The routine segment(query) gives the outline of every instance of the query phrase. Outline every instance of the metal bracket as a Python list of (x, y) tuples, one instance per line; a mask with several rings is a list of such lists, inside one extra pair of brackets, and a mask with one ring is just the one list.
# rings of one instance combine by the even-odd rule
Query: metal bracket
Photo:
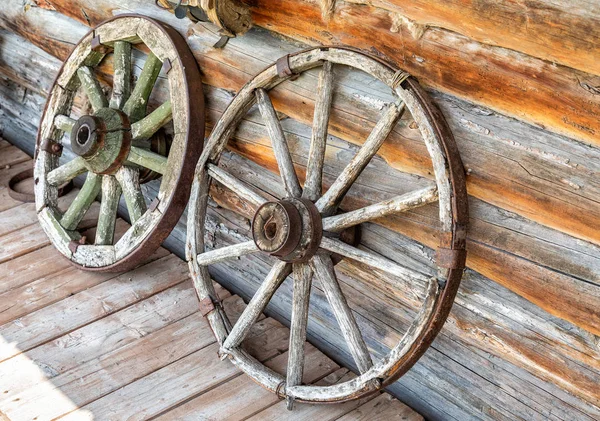
[(213, 46), (213, 48), (221, 49), (225, 47), (231, 37), (227, 35), (223, 34), (222, 34), (220, 38)]
[(467, 254), (466, 249), (454, 249), (439, 247), (436, 251), (436, 255), (435, 257), (437, 266), (442, 268), (453, 269), (464, 268), (466, 261), (466, 256)]
[(77, 250), (80, 245), (84, 245), (86, 240), (86, 236), (82, 236), (79, 240), (73, 240), (70, 242), (69, 243), (68, 247), (72, 254), (75, 254)]
[(156, 210), (160, 203), (160, 198), (159, 200), (157, 196), (150, 204), (148, 208), (148, 210), (152, 212), (155, 210)]
[(214, 300), (210, 295), (199, 301), (200, 312), (203, 317), (205, 317), (209, 314), (216, 309), (217, 306), (221, 308), (221, 301), (219, 300)]
[(60, 157), (62, 154), (63, 149), (63, 145), (49, 138), (45, 138), (41, 143), (39, 149), (49, 153), (56, 156)]
[(172, 67), (170, 60), (167, 58), (164, 59), (161, 69), (164, 74), (168, 74)]
[(101, 43), (100, 36), (98, 35), (93, 37), (90, 44), (91, 46), (91, 50), (95, 52), (98, 52), (104, 54), (108, 53), (110, 49), (110, 47)]
[(276, 61), (276, 67), (277, 73), (279, 77), (284, 78), (289, 77), (291, 81), (297, 79), (299, 76), (292, 71), (289, 64), (289, 55), (285, 55)]

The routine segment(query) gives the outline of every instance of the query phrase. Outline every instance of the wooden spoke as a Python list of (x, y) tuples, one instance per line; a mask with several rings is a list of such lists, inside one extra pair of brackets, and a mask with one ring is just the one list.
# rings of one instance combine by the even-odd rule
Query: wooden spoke
[(205, 266), (231, 259), (235, 259), (248, 254), (259, 251), (253, 240), (242, 243), (224, 247), (199, 254), (196, 259), (199, 265)]
[(323, 230), (335, 232), (361, 223), (370, 221), (397, 213), (407, 211), (438, 200), (437, 186), (433, 185), (419, 190), (400, 195), (388, 200), (384, 201), (353, 211), (338, 215), (327, 217), (323, 219)]
[(250, 189), (246, 184), (239, 180), (229, 173), (216, 165), (210, 163), (207, 164), (208, 172), (211, 177), (227, 187), (235, 193), (241, 198), (249, 202), (258, 207), (268, 201), (259, 194)]
[(290, 196), (295, 197), (301, 197), (302, 191), (294, 167), (287, 142), (281, 125), (271, 101), (265, 89), (260, 88), (256, 90), (256, 97), (260, 112), (265, 122), (272, 144), (273, 149), (278, 165), (285, 189)]
[(57, 115), (54, 119), (54, 123), (55, 127), (64, 132), (70, 133), (74, 124), (75, 124), (75, 120), (65, 115)]
[(324, 292), (338, 322), (343, 335), (349, 347), (350, 352), (354, 359), (361, 374), (365, 372), (371, 368), (373, 364), (367, 347), (365, 343), (356, 321), (341, 289), (338, 282), (334, 271), (333, 264), (329, 256), (321, 254), (317, 254), (310, 260), (310, 265), (320, 282)]
[(142, 119), (136, 122), (131, 125), (132, 140), (148, 139), (167, 123), (172, 120), (172, 110), (171, 101), (166, 101), (166, 102)]
[(111, 108), (118, 109), (122, 108), (131, 93), (131, 55), (132, 47), (130, 43), (125, 41), (116, 41), (114, 45), (113, 64), (114, 70), (112, 94), (109, 105)]
[(162, 63), (160, 59), (152, 53), (149, 53), (141, 73), (135, 86), (129, 98), (125, 103), (122, 110), (129, 116), (132, 122), (136, 122), (140, 120), (145, 116), (147, 103), (161, 69)]
[(114, 176), (106, 175), (102, 177), (102, 194), (99, 215), (95, 241), (95, 245), (113, 245), (115, 225), (119, 201), (121, 194), (121, 189), (118, 182)]
[(140, 166), (146, 168), (150, 169), (160, 174), (165, 174), (167, 166), (168, 158), (163, 156), (146, 149), (140, 147), (132, 146), (129, 153), (127, 160), (129, 162)]
[(85, 165), (85, 160), (80, 157), (76, 157), (76, 158), (51, 171), (47, 175), (47, 180), (50, 185), (55, 186), (59, 186), (71, 180), (79, 175), (84, 173), (87, 169)]
[[(313, 273), (308, 264), (293, 264), (293, 271), (294, 278), (293, 291), (292, 314), (290, 327), (289, 354), (287, 368), (287, 377), (286, 386), (292, 386), (301, 384), (302, 380), (304, 364), (304, 347), (306, 336), (311, 285)], [(292, 402), (288, 402), (288, 406), (292, 406)]]
[(108, 102), (97, 79), (93, 73), (93, 70), (87, 66), (82, 66), (77, 71), (77, 75), (93, 109), (95, 111), (108, 106)]
[(409, 282), (428, 282), (429, 277), (418, 272), (406, 268), (390, 260), (375, 254), (371, 252), (365, 251), (349, 245), (339, 240), (325, 237), (323, 237), (321, 244), (321, 248), (367, 265), (393, 275), (401, 278)]
[(133, 224), (146, 212), (146, 203), (142, 193), (139, 181), (139, 172), (137, 169), (127, 166), (122, 166), (115, 175), (121, 187), (126, 202), (131, 224)]
[(86, 180), (79, 192), (61, 219), (60, 224), (67, 230), (75, 230), (81, 220), (85, 215), (100, 191), (101, 187), (101, 177), (89, 171)]
[(324, 159), (327, 140), (328, 125), (333, 95), (333, 64), (327, 60), (324, 64), (319, 77), (313, 120), (312, 132), (303, 195), (307, 199), (314, 201), (321, 195), (322, 187), (322, 176)]
[(254, 323), (263, 311), (275, 292), (284, 280), (290, 273), (291, 269), (291, 265), (282, 261), (277, 261), (251, 300), (225, 340), (222, 348), (225, 353), (230, 349), (238, 347), (246, 336)]
[(388, 107), (358, 152), (322, 197), (316, 203), (317, 208), (325, 215), (331, 214), (337, 207), (346, 193), (379, 149), (392, 130), (396, 123), (401, 117), (405, 109), (404, 103), (400, 104), (392, 103)]

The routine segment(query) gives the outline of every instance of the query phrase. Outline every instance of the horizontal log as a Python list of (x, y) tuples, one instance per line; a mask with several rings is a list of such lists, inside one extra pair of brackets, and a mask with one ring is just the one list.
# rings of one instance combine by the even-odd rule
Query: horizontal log
[[(598, 247), (529, 221), (478, 200), (471, 199), (471, 230), (468, 237), (473, 244), (468, 265), (527, 298), (556, 316), (569, 320), (593, 332), (598, 332), (597, 315), (598, 311), (593, 299), (597, 294), (586, 282), (600, 284), (600, 251)], [(557, 172), (556, 178), (576, 177), (583, 178), (586, 174), (590, 183), (600, 162), (594, 151), (560, 137), (549, 135), (508, 119), (444, 96), (438, 96), (438, 102), (446, 110), (456, 113), (450, 120), (458, 139), (474, 145), (496, 144), (495, 156), (499, 159), (501, 153), (516, 159), (518, 153), (529, 166), (529, 173), (534, 168), (547, 178), (549, 169)], [(241, 152), (275, 171), (277, 167), (260, 117), (257, 113), (249, 116), (238, 132), (238, 141), (233, 145)], [(428, 244), (435, 244), (435, 232), (427, 229), (435, 215), (435, 207), (426, 207), (409, 214), (408, 224), (398, 223), (391, 227)], [(282, 121), (286, 135), (294, 137), (293, 153), (301, 163), (307, 155), (310, 136), (309, 128), (290, 119)], [(379, 185), (382, 197), (371, 191), (367, 197), (375, 203), (397, 194), (398, 179), (388, 175), (390, 168), (372, 171), (370, 177), (377, 177), (372, 186)], [(227, 91), (206, 88), (208, 110), (207, 120), (209, 130), (232, 98)], [(37, 121), (43, 101), (33, 95), (27, 95), (25, 103), (39, 107), (29, 121)], [(537, 210), (552, 203), (553, 197), (543, 196), (544, 200), (539, 204), (532, 197), (525, 203)], [(337, 140), (333, 151), (339, 151), (339, 160), (350, 153), (349, 145)], [(505, 265), (509, 265), (512, 271), (530, 274), (527, 281), (506, 272)], [(547, 144), (542, 150), (542, 142), (526, 144), (527, 139), (544, 139)], [(4, 97), (20, 101), (19, 95), (7, 91)], [(349, 209), (360, 207), (360, 202), (348, 202)], [(340, 168), (328, 169), (329, 174), (339, 174)], [(556, 220), (555, 209), (545, 209)], [(486, 149), (476, 150), (472, 154), (485, 153)], [(302, 166), (296, 166), (301, 176), (304, 170)], [(329, 155), (327, 159), (330, 163), (337, 157)], [(494, 169), (502, 169), (504, 165), (494, 164)], [(579, 297), (590, 297), (579, 304)], [(515, 181), (501, 179), (509, 185)], [(261, 185), (258, 179), (253, 181), (255, 185)], [(538, 286), (546, 285), (549, 292)], [(544, 185), (536, 185), (534, 192)], [(6, 109), (17, 108), (14, 104)]]
[[(389, 12), (397, 25), (406, 25), (413, 36), (419, 38), (426, 31), (433, 27), (443, 28), (466, 36), (484, 44), (495, 45), (528, 54), (528, 55), (590, 73), (600, 75), (600, 63), (594, 58), (600, 56), (600, 11), (594, 4), (584, 0), (536, 0), (520, 3), (504, 0), (463, 1), (459, 0), (449, 0), (442, 2), (431, 0), (418, 0), (407, 2), (400, 0), (350, 0), (347, 2), (362, 5), (371, 5)], [(335, 17), (337, 10), (334, 8), (325, 18)]]
[[(488, 110), (483, 111), (451, 98), (445, 98), (437, 102), (444, 111), (454, 132), (466, 166), (471, 170), (468, 180), (469, 193), (490, 203), (517, 213), (535, 221), (600, 245), (600, 231), (589, 228), (597, 225), (600, 217), (598, 209), (600, 162), (600, 151), (507, 119)], [(263, 32), (251, 31), (224, 50), (211, 48), (217, 38), (209, 29), (198, 25), (192, 26), (137, 0), (129, 1), (130, 10), (158, 16), (188, 34), (188, 40), (203, 70), (207, 83), (230, 90), (237, 90), (255, 73), (286, 51), (298, 50), (295, 45), (278, 41), (276, 47)], [(369, 90), (361, 89), (357, 82), (368, 83), (368, 79), (359, 77), (351, 82), (346, 82), (337, 88), (343, 91), (337, 98), (330, 126), (331, 132), (348, 141), (359, 143), (366, 137), (378, 118), (381, 101), (389, 100), (384, 91), (371, 84)], [(416, 132), (408, 127), (398, 126), (380, 153), (396, 168), (425, 176), (430, 172), (427, 153)], [(313, 78), (302, 78), (275, 93), (272, 98), (278, 110), (307, 124), (312, 123), (312, 93), (317, 80)], [(88, 5), (88, 16), (107, 17), (112, 0), (105, 0)], [(54, 0), (55, 8), (80, 20), (79, 9), (73, 10), (68, 0)], [(42, 40), (35, 39), (42, 48), (55, 48), (56, 39)], [(13, 10), (11, 6), (6, 9), (7, 16), (22, 15), (21, 9)], [(73, 34), (81, 32), (83, 27), (68, 19), (61, 24), (80, 27)], [(69, 35), (64, 42), (77, 42), (77, 36)], [(29, 26), (41, 25), (37, 20), (30, 20)], [(535, 108), (546, 109), (543, 103), (537, 102)]]

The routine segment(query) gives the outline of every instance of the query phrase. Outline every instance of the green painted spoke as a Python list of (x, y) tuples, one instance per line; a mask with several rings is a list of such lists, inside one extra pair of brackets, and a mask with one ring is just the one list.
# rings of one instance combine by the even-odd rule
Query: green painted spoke
[(75, 124), (75, 120), (65, 115), (56, 115), (54, 119), (54, 123), (55, 127), (64, 132), (70, 133), (74, 124)]
[(109, 107), (116, 109), (121, 109), (131, 94), (131, 53), (132, 47), (130, 43), (125, 41), (116, 41), (114, 45), (113, 64), (114, 68), (113, 87)]
[(146, 204), (139, 181), (139, 172), (137, 169), (127, 166), (122, 166), (115, 175), (121, 187), (126, 202), (131, 224), (133, 224), (146, 212)]
[(101, 188), (101, 176), (96, 175), (95, 173), (89, 172), (85, 182), (81, 189), (63, 216), (60, 222), (63, 227), (67, 230), (75, 230), (87, 212), (99, 193)]
[(108, 106), (108, 102), (96, 77), (95, 77), (91, 68), (87, 66), (82, 66), (77, 71), (77, 75), (93, 109), (95, 111)]
[(119, 184), (114, 176), (106, 175), (102, 177), (102, 195), (95, 241), (95, 245), (109, 245), (113, 244), (114, 238), (115, 225), (121, 189)]
[(131, 128), (132, 134), (132, 139), (135, 140), (148, 139), (162, 127), (167, 123), (172, 120), (172, 109), (171, 102), (167, 101), (148, 115), (140, 120), (132, 124)]
[(71, 180), (86, 171), (85, 163), (84, 159), (80, 157), (76, 157), (76, 158), (51, 171), (47, 175), (47, 180), (50, 185), (55, 186), (59, 186)]
[(130, 164), (131, 163), (138, 165), (142, 167), (147, 168), (160, 174), (164, 174), (166, 171), (168, 159), (163, 156), (143, 148), (132, 146), (129, 154), (127, 160)]
[(137, 82), (131, 95), (124, 105), (123, 110), (130, 118), (133, 123), (141, 119), (145, 116), (147, 103), (161, 69), (162, 63), (159, 58), (150, 52)]

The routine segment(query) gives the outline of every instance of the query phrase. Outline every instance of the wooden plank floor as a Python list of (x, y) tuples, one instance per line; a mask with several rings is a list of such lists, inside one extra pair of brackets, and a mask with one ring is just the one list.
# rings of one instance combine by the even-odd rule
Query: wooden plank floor
[[(0, 421), (40, 420), (136, 420), (149, 419), (172, 420), (374, 420), (422, 420), (412, 409), (385, 393), (364, 400), (335, 405), (297, 405), (293, 412), (287, 411), (284, 403), (252, 381), (229, 362), (217, 359), (217, 345), (208, 325), (198, 312), (198, 303), (189, 277), (186, 263), (163, 249), (158, 250), (144, 265), (130, 272), (119, 274), (86, 273), (73, 268), (51, 246), (39, 225), (32, 205), (14, 201), (7, 194), (5, 186), (10, 176), (31, 165), (31, 160), (23, 153), (0, 139), (0, 293)], [(272, 319), (263, 317), (253, 329), (247, 344), (248, 350), (272, 369), (284, 372), (287, 360), (288, 329)], [(307, 364), (303, 381), (329, 385), (354, 376), (307, 343)], [(217, 286), (229, 315), (239, 315), (245, 305), (240, 298)], [(116, 231), (124, 231), (128, 225), (120, 220)], [(94, 225), (91, 217), (87, 222), (90, 228)]]

